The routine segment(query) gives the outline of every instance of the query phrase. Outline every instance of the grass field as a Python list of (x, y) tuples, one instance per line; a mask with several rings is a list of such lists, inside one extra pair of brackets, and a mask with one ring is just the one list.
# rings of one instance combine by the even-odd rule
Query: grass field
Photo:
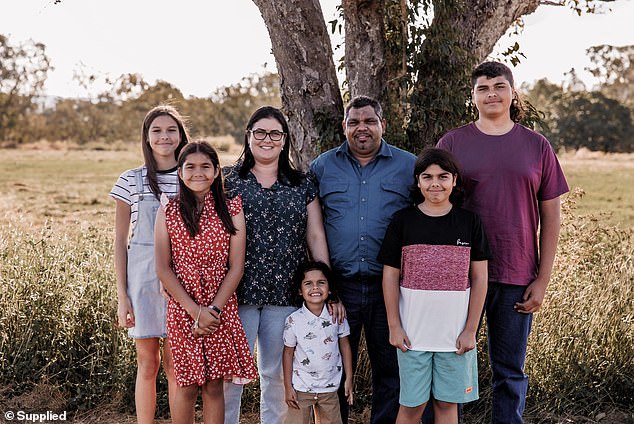
[[(142, 162), (138, 151), (45, 150), (0, 150), (0, 340), (0, 409), (17, 408), (73, 410), (75, 422), (131, 422), (131, 395), (134, 373), (132, 343), (113, 324), (116, 305), (112, 253), (114, 203), (107, 194), (121, 172)], [(532, 384), (527, 407), (528, 423), (634, 423), (634, 274), (632, 237), (634, 225), (634, 155), (609, 156), (586, 152), (563, 155), (562, 164), (574, 193), (565, 198), (562, 236), (555, 272), (544, 310), (536, 315), (527, 365)], [(488, 392), (483, 383), (482, 401), (466, 409), (467, 423), (486, 423)], [(357, 423), (366, 422), (362, 405), (369, 395), (367, 370), (356, 379), (359, 404), (355, 417)], [(252, 395), (244, 408), (256, 411), (254, 390), (250, 388)], [(238, 153), (234, 149), (222, 159), (224, 164), (232, 163)], [(486, 354), (481, 355), (482, 378), (486, 378)], [(480, 350), (485, 351), (485, 339), (480, 337)], [(166, 406), (164, 389), (160, 405)]]
[(593, 213), (607, 225), (618, 225), (624, 228), (634, 228), (634, 154), (607, 155), (599, 152), (582, 151), (562, 155), (561, 162), (571, 188), (581, 188), (585, 194), (578, 204), (579, 213)]

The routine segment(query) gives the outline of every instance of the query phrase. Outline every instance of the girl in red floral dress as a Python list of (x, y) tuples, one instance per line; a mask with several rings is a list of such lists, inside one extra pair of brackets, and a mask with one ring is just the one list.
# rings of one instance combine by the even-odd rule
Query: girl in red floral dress
[(157, 274), (171, 297), (167, 314), (167, 332), (171, 342), (176, 379), (178, 384), (172, 415), (174, 423), (193, 423), (195, 404), (200, 386), (202, 391), (204, 423), (223, 423), (224, 417), (223, 378), (238, 384), (244, 384), (256, 378), (257, 374), (242, 325), (238, 315), (235, 291), (244, 270), (246, 236), (244, 216), (240, 197), (226, 200), (217, 152), (207, 142), (194, 142), (183, 148), (178, 159), (179, 195), (173, 201), (163, 197), (156, 221), (155, 240)]

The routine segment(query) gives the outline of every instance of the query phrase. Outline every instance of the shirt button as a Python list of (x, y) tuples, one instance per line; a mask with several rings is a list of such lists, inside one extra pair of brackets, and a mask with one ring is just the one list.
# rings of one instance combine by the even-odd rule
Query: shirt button
[(359, 238), (363, 241), (364, 239), (365, 241), (365, 237), (361, 236), (363, 237)]
[(360, 220), (364, 220), (364, 217), (362, 216), (361, 215)]
[(366, 183), (365, 179), (363, 182), (362, 180), (362, 184), (366, 184)]
[(364, 202), (366, 201), (366, 198), (361, 198), (361, 201)]
[(361, 258), (361, 262), (364, 262), (365, 260), (365, 258)]

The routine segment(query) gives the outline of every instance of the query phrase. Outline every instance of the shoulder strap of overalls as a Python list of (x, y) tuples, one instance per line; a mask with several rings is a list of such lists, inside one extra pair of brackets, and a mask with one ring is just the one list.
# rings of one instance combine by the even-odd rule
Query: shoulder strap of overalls
[(143, 167), (138, 167), (133, 170), (135, 175), (136, 185), (137, 190), (139, 198), (139, 201), (142, 201), (144, 197), (144, 191), (143, 178), (142, 171)]

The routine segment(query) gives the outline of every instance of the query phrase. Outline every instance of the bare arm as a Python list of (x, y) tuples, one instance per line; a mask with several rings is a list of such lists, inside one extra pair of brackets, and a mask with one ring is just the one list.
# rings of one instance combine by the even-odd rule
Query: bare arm
[[(323, 223), (323, 218), (321, 206), (317, 197), (310, 203), (307, 208), (308, 215), (307, 230), (307, 244), (311, 259), (317, 261), (323, 262), (330, 266), (328, 246)], [(342, 302), (328, 303), (328, 310), (332, 317), (334, 322), (341, 324), (346, 317), (346, 312)]]
[(352, 367), (352, 354), (349, 339), (347, 336), (339, 338), (339, 348), (341, 353), (345, 376), (344, 387), (344, 391), (348, 404), (352, 405), (354, 400), (353, 391), (353, 379), (354, 373)]
[(292, 408), (299, 409), (296, 393), (292, 385), (292, 365), (295, 348), (293, 347), (284, 346), (282, 359), (283, 375), (284, 384), (285, 392), (285, 400), (288, 406)]
[(385, 265), (383, 266), (383, 278), (382, 282), (384, 299), (385, 303), (390, 336), (390, 344), (400, 349), (404, 352), (408, 350), (410, 346), (410, 342), (402, 327), (399, 312), (399, 287), (400, 269)]
[(560, 213), (560, 197), (539, 202), (540, 218), (539, 251), (540, 252), (538, 274), (536, 278), (527, 288), (523, 296), (523, 302), (519, 302), (514, 306), (518, 312), (525, 313), (533, 313), (538, 311), (542, 305), (551, 276), (556, 252), (560, 229), (561, 220)]
[(325, 232), (321, 207), (318, 197), (316, 197), (307, 205), (307, 212), (308, 216), (307, 221), (307, 229), (306, 240), (311, 259), (317, 261), (323, 262), (330, 266), (328, 247)]
[(170, 241), (165, 220), (165, 214), (162, 208), (159, 208), (155, 223), (155, 229), (154, 233), (155, 239), (155, 263), (157, 275), (167, 290), (178, 303), (195, 319), (198, 312), (198, 306), (194, 300), (188, 294), (178, 279), (171, 267), (172, 258)]
[(115, 200), (116, 204), (115, 215), (115, 230), (114, 253), (114, 260), (117, 289), (118, 309), (117, 311), (118, 325), (125, 328), (133, 327), (135, 324), (134, 314), (130, 300), (127, 294), (127, 250), (131, 213), (131, 206), (120, 200)]
[(476, 344), (476, 334), (482, 313), (486, 297), (488, 282), (488, 261), (471, 261), (469, 273), (470, 275), (471, 287), (468, 311), (467, 319), (465, 327), (459, 336), (456, 343), (456, 353), (460, 355), (475, 348)]
[(222, 310), (229, 299), (234, 293), (244, 273), (246, 241), (246, 233), (244, 213), (242, 211), (231, 218), (236, 229), (236, 234), (231, 235), (230, 241), (228, 262), (229, 268), (227, 273), (216, 294), (212, 303)]

